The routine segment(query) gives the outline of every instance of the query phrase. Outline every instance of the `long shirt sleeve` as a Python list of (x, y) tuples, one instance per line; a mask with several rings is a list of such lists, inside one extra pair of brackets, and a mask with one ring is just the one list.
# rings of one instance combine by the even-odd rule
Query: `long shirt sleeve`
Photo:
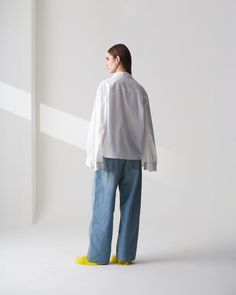
[(102, 80), (98, 86), (96, 93), (96, 96), (89, 127), (87, 139), (86, 148), (87, 152), (86, 165), (94, 170), (98, 170), (102, 168), (102, 144), (105, 132), (106, 132), (107, 114), (107, 95), (105, 86)]
[(142, 163), (142, 167), (144, 167), (144, 170), (152, 171), (156, 171), (157, 169), (157, 156), (155, 140), (152, 121), (150, 107), (149, 99), (146, 93), (146, 101), (144, 107), (144, 137), (143, 144)]

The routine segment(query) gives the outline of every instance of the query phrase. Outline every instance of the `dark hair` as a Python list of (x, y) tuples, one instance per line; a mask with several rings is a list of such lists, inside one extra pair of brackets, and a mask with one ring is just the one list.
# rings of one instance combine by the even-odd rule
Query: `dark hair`
[(132, 65), (132, 60), (130, 52), (126, 45), (122, 44), (115, 44), (106, 51), (113, 56), (115, 59), (118, 55), (120, 58), (120, 62), (121, 60), (122, 65), (125, 69), (126, 71), (132, 75), (131, 67)]

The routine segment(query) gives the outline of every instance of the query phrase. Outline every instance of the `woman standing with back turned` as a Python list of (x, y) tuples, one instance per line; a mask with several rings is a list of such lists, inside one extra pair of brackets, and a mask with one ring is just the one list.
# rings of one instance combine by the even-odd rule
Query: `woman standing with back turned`
[(120, 198), (120, 217), (119, 230), (116, 248), (116, 254), (111, 258), (111, 263), (129, 264), (135, 259), (138, 239), (141, 199), (142, 177), (142, 167), (149, 171), (157, 171), (157, 155), (149, 102), (148, 96), (144, 88), (132, 77), (131, 68), (131, 55), (129, 49), (123, 44), (116, 44), (107, 51), (106, 58), (108, 71), (113, 75), (109, 78), (102, 80), (98, 86), (87, 138), (87, 152), (86, 165), (94, 170), (92, 201), (92, 216), (89, 228), (90, 241), (87, 256), (78, 257), (75, 263), (90, 265), (99, 265), (109, 264), (111, 250), (113, 226), (113, 216), (115, 205), (116, 190), (119, 186)]

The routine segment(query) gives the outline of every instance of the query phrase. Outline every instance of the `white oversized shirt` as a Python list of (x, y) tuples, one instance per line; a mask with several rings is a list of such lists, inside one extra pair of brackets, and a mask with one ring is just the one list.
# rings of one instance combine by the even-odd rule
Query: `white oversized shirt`
[(120, 71), (112, 74), (112, 77), (102, 80), (99, 84), (97, 90), (88, 133), (86, 147), (87, 154), (86, 165), (95, 171), (103, 168), (103, 156), (109, 158), (127, 159), (134, 160), (141, 159), (144, 170), (152, 171), (156, 171), (157, 163), (157, 155), (151, 115), (148, 95), (143, 87), (127, 72)]

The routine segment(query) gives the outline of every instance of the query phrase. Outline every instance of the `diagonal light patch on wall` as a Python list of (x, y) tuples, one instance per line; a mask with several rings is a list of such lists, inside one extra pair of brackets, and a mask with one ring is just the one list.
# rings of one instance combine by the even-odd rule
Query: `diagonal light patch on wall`
[(25, 91), (0, 81), (0, 108), (11, 113), (13, 113), (28, 120), (31, 120), (31, 93)]
[(89, 126), (89, 122), (76, 116), (69, 114), (51, 107), (44, 104), (40, 104), (40, 132), (41, 132), (56, 138), (85, 150), (86, 148), (86, 139)]

